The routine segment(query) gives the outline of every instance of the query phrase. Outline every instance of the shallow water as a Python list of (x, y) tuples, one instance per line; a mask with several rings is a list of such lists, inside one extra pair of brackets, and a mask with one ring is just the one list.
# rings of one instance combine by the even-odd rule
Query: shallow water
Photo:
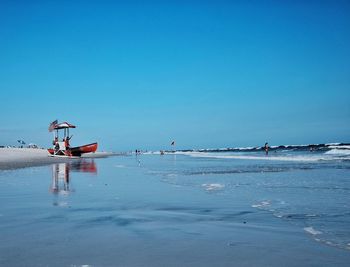
[(347, 266), (350, 259), (350, 194), (350, 163), (339, 159), (323, 161), (292, 161), (206, 157), (191, 157), (187, 155), (140, 155), (136, 156), (89, 160), (74, 160), (70, 163), (0, 172), (0, 236), (0, 266), (205, 266), (311, 266)]

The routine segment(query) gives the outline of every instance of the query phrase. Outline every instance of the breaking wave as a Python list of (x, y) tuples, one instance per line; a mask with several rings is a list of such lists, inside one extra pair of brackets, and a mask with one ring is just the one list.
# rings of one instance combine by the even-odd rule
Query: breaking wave
[[(194, 157), (224, 159), (242, 159), (253, 160), (276, 161), (314, 162), (325, 161), (332, 161), (336, 160), (341, 161), (350, 161), (350, 144), (346, 143), (331, 143), (327, 144), (292, 145), (287, 145), (273, 146), (269, 147), (269, 154), (265, 156), (264, 147), (251, 147), (229, 148), (207, 149), (192, 149), (172, 151), (165, 151), (165, 153), (174, 154), (180, 154)], [(151, 152), (155, 154), (159, 152)]]
[(261, 155), (251, 155), (247, 153), (243, 154), (242, 153), (238, 154), (229, 153), (203, 152), (176, 152), (176, 154), (189, 155), (187, 156), (202, 158), (230, 159), (258, 160), (269, 161), (284, 161), (307, 162), (317, 162), (321, 161), (344, 160), (350, 160), (350, 150), (339, 153), (338, 151), (329, 150), (328, 152), (308, 155), (304, 154), (295, 154), (295, 155), (288, 153), (289, 154), (282, 152), (277, 155), (267, 155), (269, 156)]

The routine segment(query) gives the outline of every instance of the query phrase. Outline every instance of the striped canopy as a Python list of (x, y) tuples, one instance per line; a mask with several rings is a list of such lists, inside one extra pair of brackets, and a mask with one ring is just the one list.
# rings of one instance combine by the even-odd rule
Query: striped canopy
[(53, 128), (56, 129), (72, 128), (76, 128), (76, 126), (71, 124), (67, 122), (61, 122), (63, 123), (55, 124)]

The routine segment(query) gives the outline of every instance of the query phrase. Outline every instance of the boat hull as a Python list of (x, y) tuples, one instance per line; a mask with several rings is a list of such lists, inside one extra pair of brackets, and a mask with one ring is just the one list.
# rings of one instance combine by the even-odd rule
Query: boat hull
[[(92, 143), (90, 144), (89, 144), (77, 147), (73, 147), (68, 149), (63, 153), (66, 154), (61, 156), (70, 156), (79, 157), (83, 154), (85, 153), (89, 153), (96, 152), (98, 145), (97, 143)], [(48, 151), (50, 155), (54, 155), (54, 149), (48, 149)]]

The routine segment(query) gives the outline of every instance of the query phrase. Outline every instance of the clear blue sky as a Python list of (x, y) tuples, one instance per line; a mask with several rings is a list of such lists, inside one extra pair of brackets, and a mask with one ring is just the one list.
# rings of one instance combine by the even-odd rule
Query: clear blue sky
[(72, 140), (73, 146), (97, 140), (103, 150), (124, 151), (130, 149), (167, 149), (171, 140), (177, 140), (177, 148), (212, 148), (263, 145), (267, 140), (271, 145), (334, 142), (350, 142), (350, 1), (89, 1), (0, 1), (0, 88), (1, 94), (0, 117), (0, 144), (14, 144), (18, 138), (48, 147), (52, 136), (47, 131), (48, 123), (56, 119), (79, 125)]

